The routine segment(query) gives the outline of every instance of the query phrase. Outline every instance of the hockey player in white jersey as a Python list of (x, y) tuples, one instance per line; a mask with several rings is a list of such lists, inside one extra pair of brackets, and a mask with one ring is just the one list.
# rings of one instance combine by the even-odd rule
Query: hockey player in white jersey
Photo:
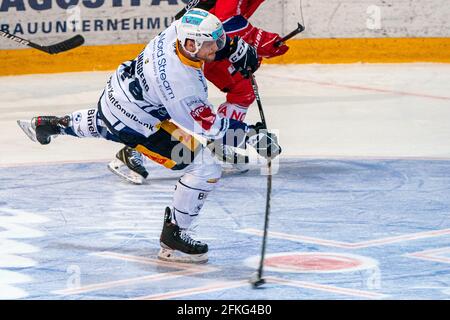
[(193, 220), (198, 216), (207, 197), (221, 176), (221, 167), (214, 158), (210, 150), (202, 145), (189, 131), (199, 134), (210, 140), (222, 139), (224, 143), (243, 148), (248, 144), (255, 148), (260, 154), (268, 158), (275, 158), (281, 151), (275, 135), (235, 120), (222, 118), (214, 113), (213, 107), (208, 101), (208, 88), (202, 69), (203, 62), (228, 58), (242, 74), (255, 71), (258, 66), (256, 52), (253, 48), (240, 39), (232, 40), (226, 37), (221, 23), (214, 15), (199, 9), (190, 11), (151, 41), (135, 60), (123, 63), (109, 79), (96, 108), (77, 111), (63, 117), (47, 116), (34, 117), (31, 121), (18, 120), (19, 125), (31, 139), (42, 144), (49, 144), (53, 135), (66, 134), (78, 137), (99, 137), (124, 144), (138, 151), (154, 161), (172, 170), (183, 170), (184, 173), (177, 183), (171, 206), (166, 208), (160, 240), (161, 247), (158, 257), (163, 260), (201, 263), (207, 261), (208, 244), (192, 239), (187, 231)]

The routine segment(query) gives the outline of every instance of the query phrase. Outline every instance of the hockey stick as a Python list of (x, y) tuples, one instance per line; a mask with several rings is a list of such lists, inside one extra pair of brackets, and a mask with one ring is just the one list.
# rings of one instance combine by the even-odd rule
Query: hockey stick
[(80, 46), (84, 43), (84, 39), (81, 35), (77, 35), (71, 38), (55, 44), (47, 46), (42, 46), (25, 39), (19, 37), (8, 33), (0, 30), (0, 37), (8, 39), (22, 45), (31, 47), (33, 48), (49, 54), (55, 54), (73, 49)]
[[(271, 194), (272, 186), (272, 163), (269, 159), (267, 165), (268, 169), (267, 184), (266, 205), (265, 218), (261, 251), (261, 255), (259, 264), (257, 272), (250, 281), (253, 288), (257, 288), (261, 286), (265, 283), (265, 279), (262, 278), (263, 272), (264, 262), (266, 247), (268, 228), (270, 209)], [(261, 101), (259, 94), (259, 91), (254, 76), (250, 71), (250, 76), (252, 87), (254, 92), (263, 126), (267, 129), (267, 126)], [(301, 24), (299, 22), (297, 28), (282, 38), (274, 44), (277, 47), (281, 46), (284, 42), (290, 39), (296, 35), (304, 31), (305, 27)], [(304, 21), (303, 15), (302, 4), (300, 0), (300, 9), (302, 21)]]
[[(257, 288), (265, 283), (265, 281), (262, 277), (267, 238), (268, 227), (270, 210), (270, 206), (272, 185), (272, 179), (271, 160), (269, 159), (267, 163), (268, 168), (267, 183), (266, 205), (264, 226), (264, 230), (261, 251), (261, 255), (259, 265), (257, 272), (250, 281), (253, 288)], [(267, 129), (267, 126), (261, 101), (259, 94), (259, 92), (254, 75), (250, 72), (250, 77), (252, 86), (256, 99), (262, 123), (265, 129)]]
[(177, 20), (181, 18), (185, 13), (191, 9), (197, 8), (209, 11), (215, 6), (216, 2), (217, 1), (212, 1), (204, 0), (206, 1), (196, 0), (190, 0), (186, 5), (186, 6), (175, 15), (175, 20)]
[(276, 42), (274, 46), (276, 47), (280, 47), (283, 43), (297, 35), (305, 30), (305, 27), (301, 24), (299, 22), (297, 28), (285, 36), (280, 39), (280, 40)]

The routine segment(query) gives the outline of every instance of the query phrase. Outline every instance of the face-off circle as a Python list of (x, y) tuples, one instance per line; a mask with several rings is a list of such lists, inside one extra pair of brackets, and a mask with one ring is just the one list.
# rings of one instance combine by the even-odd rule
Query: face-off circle
[[(264, 263), (264, 269), (270, 271), (292, 273), (330, 273), (351, 272), (376, 268), (378, 264), (374, 259), (357, 255), (342, 253), (312, 252), (283, 252), (285, 253), (270, 254), (266, 255)], [(246, 259), (244, 263), (253, 268), (257, 268), (260, 257), (257, 256)]]

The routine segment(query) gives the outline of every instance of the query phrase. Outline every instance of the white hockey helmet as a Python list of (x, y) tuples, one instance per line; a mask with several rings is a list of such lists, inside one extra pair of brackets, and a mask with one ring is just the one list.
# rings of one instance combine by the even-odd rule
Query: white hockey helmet
[(196, 50), (189, 53), (193, 56), (195, 56), (201, 48), (204, 42), (215, 42), (220, 50), (225, 46), (226, 40), (226, 35), (221, 22), (216, 16), (202, 9), (191, 9), (184, 14), (182, 18), (178, 21), (176, 31), (177, 29), (177, 37), (182, 47), (186, 50), (185, 45), (187, 40), (189, 39), (194, 41)]

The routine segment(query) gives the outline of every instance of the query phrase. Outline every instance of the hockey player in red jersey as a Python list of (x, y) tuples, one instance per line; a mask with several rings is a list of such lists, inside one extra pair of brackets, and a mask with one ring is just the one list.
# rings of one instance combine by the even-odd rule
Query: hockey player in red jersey
[[(214, 7), (209, 11), (214, 14), (223, 22), (226, 33), (232, 38), (235, 36), (241, 36), (246, 42), (255, 47), (260, 58), (270, 58), (282, 55), (287, 52), (289, 48), (286, 44), (276, 47), (275, 43), (282, 38), (278, 34), (266, 31), (252, 25), (248, 20), (265, 0), (217, 0)], [(234, 71), (232, 66), (228, 63), (218, 62), (214, 62), (205, 65), (205, 75), (214, 85), (227, 94), (226, 101), (220, 106), (218, 111), (222, 116), (242, 121), (244, 120), (249, 106), (254, 102), (255, 98), (250, 80), (243, 77), (239, 73)]]
[[(280, 35), (253, 26), (248, 20), (265, 0), (192, 0), (174, 18), (179, 19), (186, 11), (192, 8), (199, 8), (211, 12), (221, 20), (225, 31), (230, 38), (238, 36), (257, 49), (257, 53), (260, 61), (264, 58), (271, 58), (285, 54), (289, 48), (285, 43), (278, 47), (274, 45), (281, 39)], [(230, 62), (225, 60), (206, 63), (204, 67), (204, 73), (207, 79), (219, 89), (226, 94), (226, 101), (218, 107), (217, 113), (226, 118), (244, 121), (249, 107), (255, 99), (250, 79), (243, 77), (241, 73), (236, 70)], [(149, 175), (142, 162), (142, 156), (135, 150), (125, 147), (116, 154), (116, 158), (108, 166), (112, 172), (134, 183), (141, 183)], [(215, 146), (215, 153), (226, 162), (236, 161), (236, 155), (231, 147), (225, 146)], [(244, 171), (245, 167), (237, 165), (238, 171)]]

